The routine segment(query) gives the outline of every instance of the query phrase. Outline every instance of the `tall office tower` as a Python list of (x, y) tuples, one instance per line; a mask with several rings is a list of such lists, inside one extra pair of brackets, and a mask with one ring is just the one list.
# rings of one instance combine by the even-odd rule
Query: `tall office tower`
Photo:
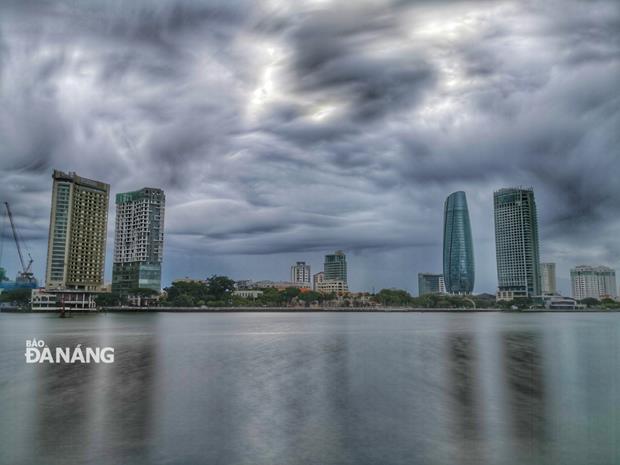
[(537, 223), (537, 213), (533, 189), (513, 188), (505, 188), (494, 193), (494, 212), (496, 253), (498, 280), (498, 300), (511, 300), (515, 297), (528, 297), (541, 295), (538, 224)]
[(303, 286), (310, 288), (311, 284), (311, 267), (304, 262), (296, 262), (296, 264), (291, 267), (291, 282), (295, 284), (305, 285)]
[(46, 272), (46, 288), (50, 290), (63, 290), (70, 289), (91, 291), (100, 289), (103, 285), (109, 196), (109, 184), (84, 178), (72, 172), (66, 173), (54, 169), (52, 177), (53, 181), (52, 200), (48, 241), (48, 250)]
[(324, 278), (324, 272), (319, 272), (313, 275), (313, 291), (317, 291), (321, 283), (323, 283), (325, 279)]
[(593, 298), (597, 299), (606, 298), (616, 298), (617, 292), (615, 270), (605, 266), (592, 266), (582, 265), (576, 267), (570, 271), (573, 299), (580, 300), (586, 298)]
[(143, 288), (161, 291), (161, 268), (163, 253), (165, 197), (164, 193), (161, 189), (151, 188), (144, 188), (138, 191), (116, 194), (116, 224), (112, 288), (113, 292), (124, 294), (133, 289)]
[(333, 254), (329, 254), (325, 256), (324, 269), (324, 281), (343, 281), (346, 285), (347, 281), (347, 269), (346, 256), (342, 251), (338, 250)]
[(443, 265), (443, 274), (447, 292), (455, 294), (470, 294), (473, 290), (475, 277), (473, 247), (471, 228), (465, 192), (459, 191), (449, 195), (445, 202), (444, 209)]
[(541, 275), (541, 289), (543, 294), (554, 294), (557, 292), (556, 277), (556, 263), (546, 262), (548, 263), (540, 263)]
[(446, 293), (446, 289), (443, 274), (425, 273), (418, 273), (418, 286), (419, 296), (427, 294), (442, 294)]

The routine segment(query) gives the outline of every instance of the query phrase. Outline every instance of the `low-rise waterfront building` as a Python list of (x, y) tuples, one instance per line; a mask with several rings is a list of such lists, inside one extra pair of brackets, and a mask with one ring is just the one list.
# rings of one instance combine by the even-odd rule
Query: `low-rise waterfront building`
[(318, 292), (318, 285), (324, 281), (325, 279), (325, 274), (324, 272), (320, 272), (313, 275), (313, 285), (312, 289)]
[(239, 289), (241, 290), (237, 290), (233, 291), (233, 295), (236, 296), (249, 299), (255, 299), (262, 295), (263, 291), (262, 290), (254, 289)]
[(543, 301), (545, 308), (552, 310), (574, 310), (581, 309), (585, 308), (585, 305), (580, 304), (577, 300), (569, 297), (565, 297), (557, 295), (547, 295), (543, 297)]
[(317, 284), (316, 292), (327, 294), (331, 293), (342, 294), (348, 292), (348, 286), (346, 282), (341, 280), (325, 280)]
[(97, 307), (95, 299), (100, 292), (73, 290), (49, 290), (39, 288), (31, 290), (31, 309), (34, 311), (59, 311), (63, 310), (72, 311), (95, 311)]

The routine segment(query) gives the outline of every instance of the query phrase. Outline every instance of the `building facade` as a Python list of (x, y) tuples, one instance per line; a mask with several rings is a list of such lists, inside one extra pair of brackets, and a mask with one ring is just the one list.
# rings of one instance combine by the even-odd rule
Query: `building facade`
[(341, 281), (347, 284), (347, 263), (345, 254), (340, 250), (332, 254), (325, 255), (324, 270), (324, 281)]
[(144, 188), (138, 191), (116, 194), (116, 217), (112, 291), (118, 293), (127, 294), (130, 290), (140, 288), (161, 291), (161, 268), (163, 256), (164, 228), (165, 196), (161, 189), (151, 188)]
[(543, 295), (549, 295), (557, 293), (556, 271), (556, 264), (550, 262), (540, 263), (541, 277), (541, 290)]
[(419, 296), (427, 294), (442, 294), (446, 293), (446, 288), (444, 282), (444, 278), (442, 274), (428, 273), (418, 273), (418, 291)]
[(318, 291), (318, 285), (324, 281), (325, 280), (325, 276), (324, 272), (319, 272), (313, 275), (313, 284), (312, 288), (314, 291)]
[(513, 188), (507, 188), (494, 192), (494, 213), (496, 254), (498, 281), (498, 291), (497, 298), (501, 300), (511, 300), (516, 297), (529, 297), (541, 295), (539, 244), (537, 213), (533, 189)]
[(317, 284), (315, 291), (326, 294), (332, 293), (339, 294), (348, 293), (348, 286), (346, 282), (341, 280), (325, 280)]
[(46, 273), (46, 288), (50, 290), (61, 290), (68, 289), (92, 291), (99, 290), (103, 285), (109, 197), (109, 184), (81, 177), (72, 172), (66, 173), (54, 169), (52, 176), (53, 182)]
[(291, 267), (291, 282), (297, 284), (302, 284), (306, 287), (311, 288), (311, 267), (305, 262), (296, 262), (296, 264)]
[(444, 207), (443, 263), (443, 275), (447, 292), (453, 294), (470, 294), (473, 290), (475, 278), (475, 271), (472, 236), (466, 196), (463, 191), (453, 192), (446, 200)]
[(573, 299), (580, 300), (587, 298), (603, 299), (604, 298), (617, 298), (617, 292), (615, 270), (605, 266), (592, 266), (582, 265), (576, 267), (570, 271), (572, 293)]

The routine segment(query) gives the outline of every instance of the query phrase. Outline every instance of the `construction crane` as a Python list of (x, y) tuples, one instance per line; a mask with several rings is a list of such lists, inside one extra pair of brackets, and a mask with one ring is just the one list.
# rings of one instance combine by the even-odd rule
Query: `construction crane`
[(36, 281), (33, 274), (31, 270), (33, 260), (30, 254), (28, 252), (28, 257), (29, 261), (26, 265), (22, 252), (19, 237), (15, 225), (10, 207), (8, 202), (4, 202), (11, 227), (19, 258), (22, 269), (18, 274), (16, 282), (24, 284), (37, 282)]

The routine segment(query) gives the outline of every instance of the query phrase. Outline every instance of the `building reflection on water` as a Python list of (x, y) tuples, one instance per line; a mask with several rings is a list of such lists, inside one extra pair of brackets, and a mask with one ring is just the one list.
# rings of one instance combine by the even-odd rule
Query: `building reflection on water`
[[(104, 315), (68, 321), (49, 319), (2, 320), (0, 331), (0, 465), (145, 464), (199, 463), (293, 465), (310, 463), (364, 465), (384, 464), (571, 465), (620, 463), (617, 434), (620, 429), (620, 366), (617, 362), (620, 328), (613, 315), (581, 316), (498, 315), (335, 314), (236, 314), (228, 315)], [(115, 362), (109, 365), (23, 364), (23, 350), (12, 345), (38, 334), (50, 346), (115, 346)]]
[(503, 333), (504, 372), (514, 436), (517, 442), (517, 450), (526, 454), (525, 460), (545, 453), (544, 448), (547, 441), (546, 426), (545, 422), (548, 415), (545, 403), (545, 384), (542, 355), (542, 335), (535, 332), (516, 331)]

